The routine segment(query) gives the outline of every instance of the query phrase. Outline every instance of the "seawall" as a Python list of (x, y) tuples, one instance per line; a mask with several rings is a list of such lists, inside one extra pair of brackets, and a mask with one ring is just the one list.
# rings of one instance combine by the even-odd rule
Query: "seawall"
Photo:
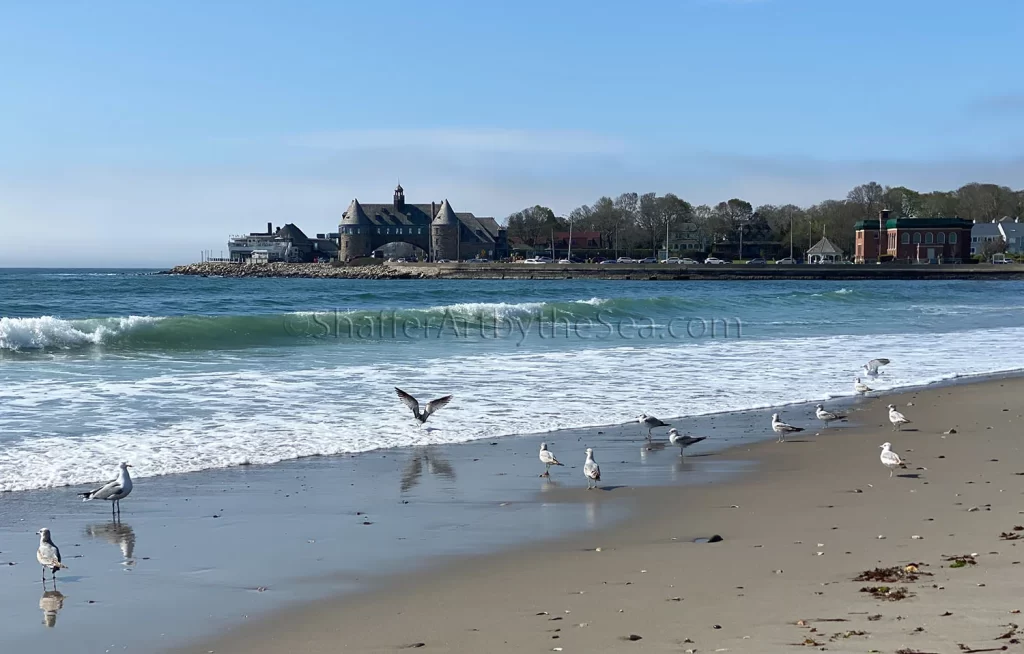
[(555, 264), (489, 263), (485, 264), (453, 263), (444, 264), (424, 263), (407, 264), (385, 263), (370, 265), (334, 266), (327, 264), (292, 264), (280, 263), (249, 265), (218, 262), (208, 262), (177, 266), (160, 274), (232, 277), (326, 278), (353, 279), (496, 279), (553, 280), (576, 279), (674, 281), (725, 280), (849, 280), (896, 279), (915, 280), (1006, 279), (1024, 280), (1024, 264), (920, 265), (867, 264), (861, 265), (745, 265), (741, 264), (688, 266), (659, 264), (579, 264), (563, 265)]

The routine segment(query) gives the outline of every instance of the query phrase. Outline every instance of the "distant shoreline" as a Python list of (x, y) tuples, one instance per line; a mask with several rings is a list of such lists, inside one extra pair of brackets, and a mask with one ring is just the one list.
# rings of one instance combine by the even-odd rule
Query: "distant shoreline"
[(653, 264), (576, 264), (564, 265), (554, 264), (532, 265), (517, 263), (436, 263), (351, 265), (340, 266), (308, 263), (277, 263), (254, 265), (219, 262), (204, 262), (173, 267), (157, 274), (242, 278), (392, 279), (535, 280), (562, 280), (571, 279), (677, 281), (733, 280), (897, 280), (1024, 279), (1024, 265), (961, 264), (935, 265), (805, 265), (700, 265), (696, 266)]

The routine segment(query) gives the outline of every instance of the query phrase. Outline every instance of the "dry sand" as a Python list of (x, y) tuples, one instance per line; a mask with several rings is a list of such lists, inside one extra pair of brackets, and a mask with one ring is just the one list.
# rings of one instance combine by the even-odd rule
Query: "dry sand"
[[(687, 488), (630, 489), (611, 464), (602, 462), (602, 490), (587, 493), (580, 470), (571, 471), (581, 489), (562, 492), (560, 501), (580, 502), (585, 509), (609, 501), (635, 502), (632, 516), (620, 525), (492, 556), (447, 561), (396, 581), (378, 591), (297, 608), (181, 651), (203, 653), (392, 652), (798, 652), (801, 647), (841, 652), (1024, 651), (1015, 623), (1024, 625), (1024, 606), (1017, 584), (1024, 578), (1024, 458), (1020, 446), (1024, 379), (1002, 379), (878, 398), (859, 405), (847, 426), (808, 430), (777, 445), (773, 441), (714, 456), (756, 459), (758, 470), (738, 480)], [(919, 563), (919, 579), (898, 582), (853, 581), (863, 570)], [(880, 444), (887, 441), (911, 463), (891, 479), (879, 460)], [(896, 601), (871, 597), (861, 589), (869, 586), (905, 587), (910, 597)], [(891, 431), (885, 407), (891, 401), (914, 422), (898, 434)], [(947, 557), (973, 553), (975, 563), (953, 566)], [(705, 545), (693, 538), (720, 534), (724, 541)], [(1022, 540), (1003, 540), (1000, 532), (1022, 535)]]

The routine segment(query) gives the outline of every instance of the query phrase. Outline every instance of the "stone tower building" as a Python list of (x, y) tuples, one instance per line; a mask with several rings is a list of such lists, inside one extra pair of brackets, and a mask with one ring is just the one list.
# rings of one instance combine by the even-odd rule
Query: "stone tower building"
[(459, 248), (460, 242), (459, 226), (460, 221), (446, 198), (431, 223), (431, 237), (434, 260), (443, 259), (458, 260), (460, 256)]
[(372, 251), (371, 245), (373, 224), (358, 201), (354, 198), (345, 213), (339, 226), (340, 230), (339, 237), (339, 259), (345, 261), (355, 258), (366, 256)]

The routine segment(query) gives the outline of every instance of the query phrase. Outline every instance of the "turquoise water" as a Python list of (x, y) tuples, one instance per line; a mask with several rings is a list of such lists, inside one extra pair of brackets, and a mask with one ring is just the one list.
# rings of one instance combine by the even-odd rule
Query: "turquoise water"
[[(444, 443), (629, 421), (641, 412), (676, 417), (850, 395), (861, 364), (880, 355), (894, 361), (870, 385), (879, 390), (1024, 367), (1020, 344), (1024, 331), (1024, 283), (1008, 281), (853, 282), (403, 281), (234, 279), (154, 275), (151, 270), (0, 270), (0, 491), (39, 488), (105, 479), (118, 460), (129, 459), (139, 477), (397, 446)], [(396, 385), (425, 400), (452, 392), (456, 399), (423, 428), (413, 421), (393, 393)]]

